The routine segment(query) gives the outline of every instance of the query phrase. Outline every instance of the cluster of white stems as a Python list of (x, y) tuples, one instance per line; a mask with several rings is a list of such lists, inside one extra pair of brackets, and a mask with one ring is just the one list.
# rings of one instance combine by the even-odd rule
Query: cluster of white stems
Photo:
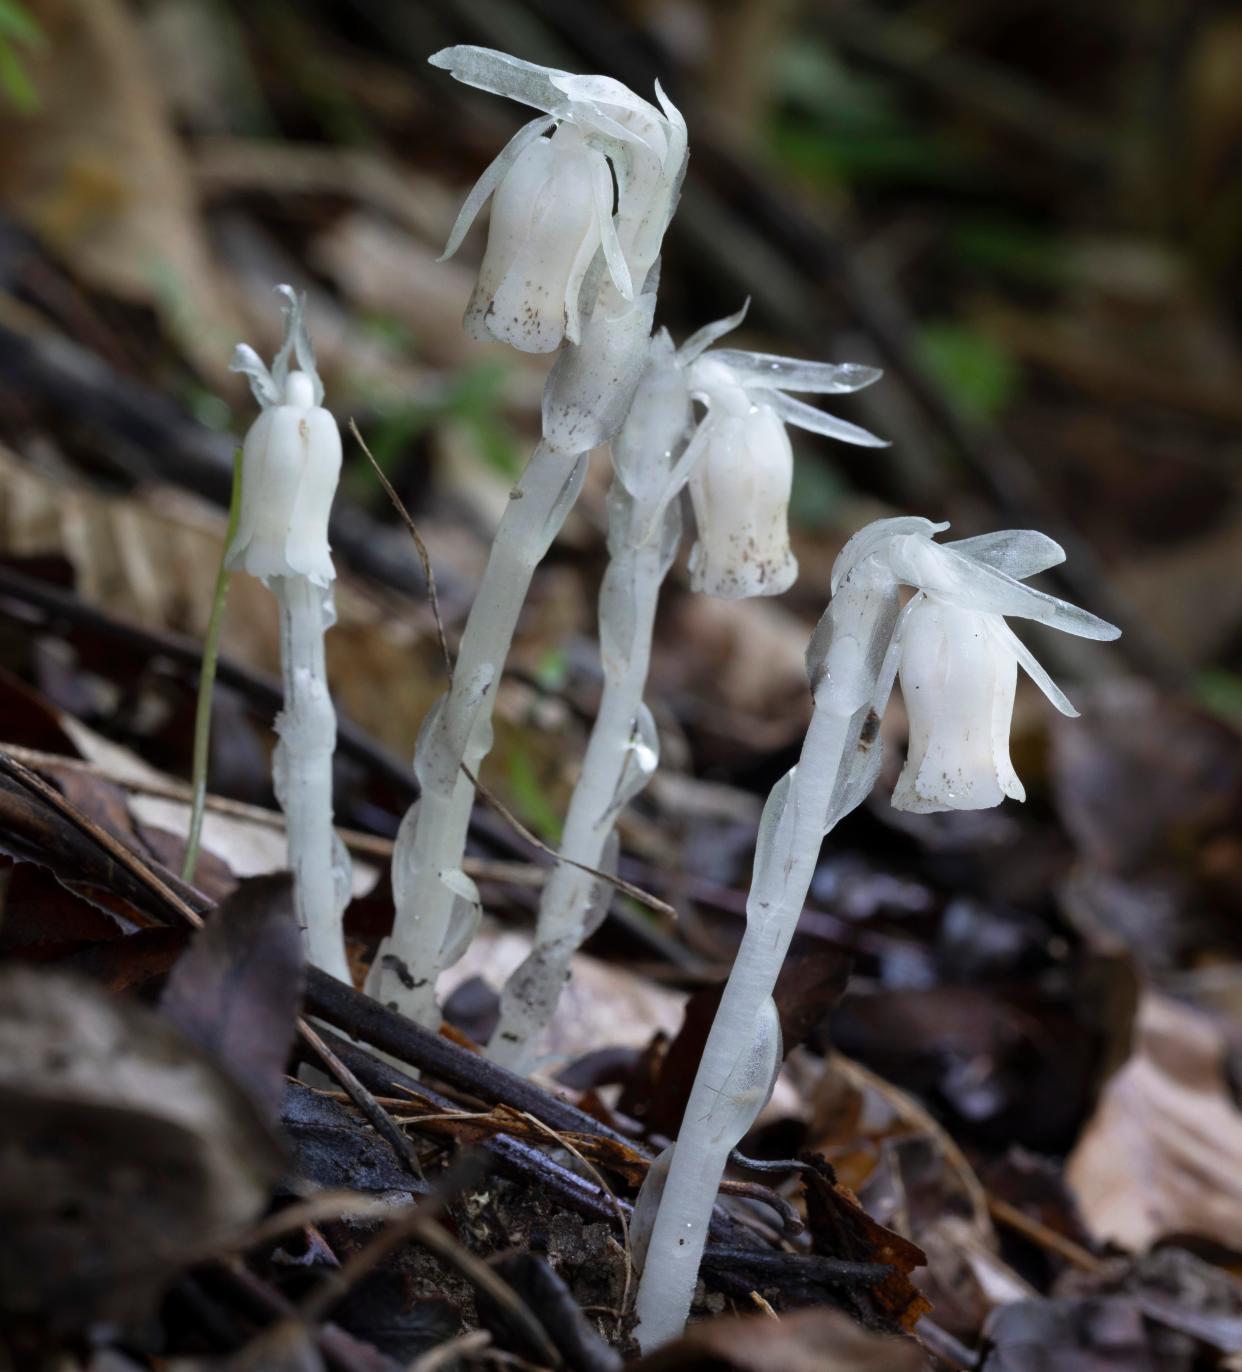
[[(485, 201), (492, 199), (489, 239), (464, 324), (472, 336), (557, 355), (544, 391), (541, 440), (512, 491), (458, 649), (450, 686), (423, 722), (413, 762), (422, 793), (401, 824), (393, 859), (394, 925), (372, 964), (367, 990), (422, 1023), (438, 1025), (437, 976), (466, 949), (481, 917), (479, 892), (462, 867), (477, 770), (491, 748), (495, 694), (532, 576), (576, 500), (592, 447), (610, 442), (614, 476), (607, 503), (609, 560), (598, 600), (603, 694), (565, 824), (560, 858), (543, 890), (532, 950), (504, 988), (492, 1057), (527, 1071), (568, 976), (571, 957), (605, 912), (618, 815), (649, 781), (660, 757), (656, 727), (643, 700), (660, 589), (678, 553), (687, 502), (697, 531), (689, 562), (692, 589), (727, 599), (783, 593), (798, 573), (787, 530), (793, 465), (788, 423), (853, 445), (883, 446), (872, 434), (789, 395), (854, 392), (879, 378), (873, 368), (802, 361), (714, 346), (745, 313), (708, 325), (676, 349), (664, 330), (651, 334), (660, 245), (677, 200), (687, 154), (685, 123), (657, 87), (658, 108), (607, 77), (570, 75), (479, 48), (451, 48), (431, 59), (463, 82), (537, 108), (468, 195), (445, 253), (455, 252)], [(1023, 583), (1064, 558), (1056, 543), (1030, 530), (946, 543), (933, 540), (947, 526), (905, 517), (874, 522), (850, 539), (832, 571), (831, 598), (806, 655), (815, 706), (799, 763), (772, 789), (761, 818), (743, 941), (724, 991), (677, 1140), (652, 1169), (635, 1213), (636, 1255), (643, 1260), (638, 1336), (646, 1351), (680, 1332), (690, 1307), (708, 1224), (727, 1157), (766, 1103), (782, 1057), (773, 990), (827, 832), (867, 796), (880, 770), (879, 720), (899, 679), (910, 722), (909, 753), (892, 798), (896, 808), (921, 812), (981, 808), (1024, 795), (1007, 749), (1019, 664), (1064, 714), (1074, 709), (1004, 621), (1016, 615), (1086, 638), (1115, 638), (1115, 628)], [(309, 958), (348, 980), (341, 931), (349, 864), (332, 828), (331, 766), (336, 726), (323, 668), (323, 633), (333, 620), (327, 518), (341, 463), (339, 431), (327, 413), (296, 296), (288, 295), (286, 339), (269, 372), (251, 349), (239, 348), (233, 366), (247, 373), (263, 411), (245, 440), (241, 522), (227, 562), (265, 580), (280, 602), (285, 696), (274, 769)]]

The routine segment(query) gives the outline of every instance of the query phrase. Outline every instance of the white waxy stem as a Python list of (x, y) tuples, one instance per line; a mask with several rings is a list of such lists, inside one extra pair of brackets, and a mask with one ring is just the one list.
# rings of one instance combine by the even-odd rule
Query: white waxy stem
[(681, 536), (680, 513), (668, 477), (682, 447), (691, 418), (688, 390), (667, 335), (662, 330), (650, 343), (648, 364), (629, 417), (613, 445), (614, 479), (608, 498), (610, 559), (600, 591), (599, 620), (603, 693), (565, 821), (558, 863), (543, 889), (532, 950), (502, 988), (499, 1023), (487, 1051), (493, 1059), (522, 1072), (532, 1065), (538, 1034), (550, 1021), (568, 976), (571, 957), (591, 931), (591, 919), (605, 914), (608, 895), (588, 869), (601, 867), (621, 809), (646, 785), (658, 763), (659, 744), (653, 720), (643, 701), (660, 587), (672, 563)]
[[(262, 410), (244, 441), (241, 501), (237, 533), (226, 555), (227, 566), (246, 571), (270, 586), (280, 608), (283, 707), (275, 722), (279, 740), (273, 759), (274, 789), (286, 817), (289, 868), (294, 875), (294, 902), (309, 962), (343, 981), (350, 982), (341, 924), (350, 889), (348, 855), (333, 830), (333, 764), (337, 720), (325, 676), (324, 633), (333, 621), (331, 588), (335, 575), (328, 538), (329, 516), (340, 473), (342, 449), (336, 422), (321, 404), (323, 393), (303, 319), (304, 301), (287, 286), (277, 288), (285, 301), (285, 339), (270, 369), (244, 344), (236, 349), (232, 367), (246, 374)], [(290, 370), (290, 357), (297, 357), (298, 369)]]
[(578, 495), (587, 467), (585, 455), (570, 465), (541, 443), (511, 494), (459, 645), (452, 685), (420, 732), (414, 764), (422, 789), (417, 812), (403, 822), (393, 859), (396, 906), (393, 933), (380, 946), (367, 980), (367, 993), (423, 1024), (439, 1025), (434, 983), (460, 940), (454, 934), (472, 897), (461, 869), (475, 789), (462, 764), (475, 773), (491, 746), (491, 721), (497, 687), (532, 577)]
[[(959, 778), (959, 789), (936, 794), (944, 808), (977, 803), (988, 785), (996, 803), (1018, 783), (997, 762), (999, 724), (1008, 721), (1013, 695), (1012, 663), (1021, 663), (1059, 709), (1073, 709), (999, 616), (1018, 614), (1086, 638), (1114, 639), (1119, 631), (1090, 614), (1022, 584), (1022, 579), (1061, 560), (1060, 548), (1033, 531), (1012, 531), (947, 545), (932, 542), (940, 527), (915, 517), (878, 521), (856, 534), (839, 555), (831, 576), (832, 598), (808, 648), (807, 663), (815, 707), (798, 765), (771, 790), (760, 821), (745, 933), (713, 1023), (663, 1183), (637, 1299), (637, 1337), (644, 1353), (681, 1333), (690, 1308), (711, 1212), (723, 1168), (711, 1112), (735, 1065), (754, 1037), (757, 1018), (771, 994), (806, 898), (824, 834), (865, 798), (880, 769), (879, 723), (900, 664), (904, 679), (928, 695), (911, 709), (915, 776), (922, 777), (929, 757)], [(899, 615), (899, 586), (905, 583), (924, 595)], [(956, 692), (978, 712), (973, 727), (947, 694)], [(988, 642), (976, 637), (984, 620)]]
[(350, 892), (349, 857), (333, 829), (333, 760), (336, 738), (336, 716), (327, 685), (324, 658), (324, 634), (329, 607), (325, 592), (304, 576), (275, 576), (269, 584), (280, 606), (283, 707), (275, 722), (279, 740), (272, 766), (277, 797), (286, 818), (289, 866), (294, 878), (294, 904), (309, 962), (349, 985), (352, 980), (345, 954), (342, 920)]
[(1009, 758), (1009, 739), (1016, 689), (1018, 659), (994, 630), (999, 617), (949, 607), (926, 595), (910, 608), (903, 621), (899, 677), (910, 723), (908, 757), (891, 799), (896, 809), (921, 813), (994, 807), (1006, 797), (1025, 800), (1025, 792)]

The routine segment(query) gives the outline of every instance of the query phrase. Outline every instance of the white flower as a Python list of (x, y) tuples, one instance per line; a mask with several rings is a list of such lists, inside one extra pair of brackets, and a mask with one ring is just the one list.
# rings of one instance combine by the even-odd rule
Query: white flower
[[(328, 520), (342, 461), (341, 439), (334, 418), (322, 406), (323, 391), (302, 317), (304, 302), (287, 285), (277, 288), (285, 298), (285, 339), (269, 370), (251, 347), (238, 345), (230, 368), (246, 374), (262, 410), (244, 440), (241, 503), (237, 531), (227, 553), (226, 564), (230, 570), (242, 569), (265, 582), (280, 576), (304, 576), (320, 587), (328, 587), (335, 576), (328, 539)], [(290, 370), (290, 355), (295, 356), (300, 369)]]
[(899, 677), (909, 718), (908, 756), (891, 800), (896, 809), (917, 812), (990, 808), (1006, 797), (1025, 800), (1025, 791), (1012, 766), (1009, 755), (1009, 739), (1016, 688), (1017, 658), (1001, 637), (1003, 618), (945, 606), (932, 598), (920, 595), (904, 622)]
[(854, 445), (887, 446), (870, 432), (784, 394), (786, 390), (825, 394), (851, 393), (874, 382), (882, 375), (877, 369), (851, 364), (833, 365), (728, 349), (705, 352), (712, 342), (739, 323), (746, 309), (704, 328), (684, 344), (678, 355), (691, 395), (707, 409), (679, 466), (687, 479), (699, 535), (690, 559), (692, 588), (727, 599), (782, 594), (798, 574), (788, 532), (788, 511), (793, 475), (793, 452), (785, 427), (789, 423)]
[(832, 575), (833, 599), (874, 593), (877, 573), (891, 585), (906, 584), (918, 592), (898, 617), (875, 693), (874, 709), (883, 711), (895, 677), (899, 675), (910, 723), (908, 757), (892, 797), (895, 808), (918, 812), (988, 808), (1005, 798), (1024, 799), (1025, 791), (1010, 762), (1009, 740), (1019, 664), (1060, 712), (1073, 717), (1078, 712), (1004, 621), (1006, 616), (1023, 617), (1086, 639), (1113, 640), (1119, 629), (1071, 604), (1024, 585), (1024, 580), (1065, 560), (1063, 550), (1052, 540), (1033, 530), (1011, 530), (941, 545), (932, 536), (949, 526), (911, 518), (876, 521), (854, 536), (839, 556)]
[[(686, 158), (685, 122), (656, 85), (659, 110), (609, 77), (576, 75), (530, 64), (491, 49), (453, 46), (429, 59), (466, 84), (509, 97), (544, 112), (514, 136), (470, 191), (450, 235), (444, 257), (454, 254), (485, 201), (494, 195), (487, 250), (464, 323), (472, 338), (497, 337), (526, 352), (549, 352), (565, 338), (577, 344), (603, 284), (610, 309), (633, 303), (658, 255), (660, 242), (675, 203)], [(607, 278), (589, 270), (601, 252)]]

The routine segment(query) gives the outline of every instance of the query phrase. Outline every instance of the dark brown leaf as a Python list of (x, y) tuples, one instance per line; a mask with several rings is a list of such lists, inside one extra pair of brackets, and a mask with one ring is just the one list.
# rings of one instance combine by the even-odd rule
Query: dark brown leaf
[(770, 1316), (718, 1319), (697, 1323), (680, 1339), (633, 1364), (633, 1372), (924, 1372), (928, 1364), (918, 1345), (903, 1338), (869, 1333), (839, 1312), (820, 1308), (794, 1312), (775, 1321)]
[(215, 910), (172, 971), (161, 1000), (161, 1011), (184, 1035), (212, 1057), (250, 1094), (267, 1118), (276, 1120), (283, 1095), (285, 1070), (293, 1040), (303, 990), (304, 964), (301, 936), (293, 913), (291, 879), (283, 874), (249, 880)]
[(98, 1318), (125, 1319), (144, 1314), (167, 1279), (201, 1247), (255, 1216), (283, 1164), (278, 1147), (242, 1092), (168, 1023), (142, 1005), (108, 995), (84, 979), (29, 968), (0, 968), (0, 1235), (0, 1306), (12, 1316), (42, 1316), (59, 1328), (79, 1328)]

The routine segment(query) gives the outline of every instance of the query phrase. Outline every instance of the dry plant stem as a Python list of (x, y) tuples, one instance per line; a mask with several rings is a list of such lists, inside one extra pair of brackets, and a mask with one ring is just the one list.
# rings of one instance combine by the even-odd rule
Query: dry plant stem
[(469, 920), (477, 910), (477, 892), (461, 870), (475, 788), (462, 766), (476, 769), (491, 747), (491, 720), (497, 685), (533, 575), (577, 497), (587, 467), (585, 454), (567, 459), (540, 443), (512, 492), (461, 639), (451, 687), (425, 722), (415, 753), (415, 770), (422, 787), (421, 799), (403, 822), (394, 857), (395, 920), (393, 934), (380, 945), (366, 986), (371, 995), (425, 1026), (439, 1024), (435, 988), (457, 920)]
[(309, 962), (348, 984), (351, 978), (345, 954), (342, 923), (349, 890), (348, 858), (333, 831), (332, 772), (337, 723), (327, 684), (324, 658), (325, 594), (306, 577), (272, 577), (271, 585), (280, 609), (281, 650), (284, 705), (276, 723), (280, 737), (273, 763), (275, 790), (287, 820), (288, 863), (294, 878), (294, 904)]
[(196, 868), (207, 795), (207, 777), (209, 764), (212, 705), (223, 618), (231, 575), (225, 564), (225, 556), (236, 535), (241, 505), (242, 471), (242, 450), (239, 446), (234, 455), (233, 480), (227, 526), (204, 644), (196, 707), (193, 749), (191, 814), (185, 855), (181, 872), (182, 880), (193, 883)]
[[(570, 959), (587, 935), (592, 907), (605, 899), (596, 879), (582, 867), (598, 868), (626, 798), (625, 782), (637, 752), (650, 746), (635, 734), (649, 667), (657, 601), (669, 560), (657, 537), (642, 546), (620, 546), (609, 565), (599, 600), (604, 685), (600, 705), (566, 817), (559, 862), (546, 883), (540, 905), (532, 950), (506, 983), (501, 997), (499, 1022), (487, 1050), (494, 1060), (521, 1073), (530, 1069), (538, 1035), (551, 1019), (569, 973)], [(628, 607), (625, 630), (615, 624), (618, 601)], [(609, 606), (614, 609), (614, 623), (609, 626)], [(643, 782), (651, 773), (639, 772)]]
[(644, 1353), (681, 1334), (690, 1308), (713, 1206), (728, 1157), (739, 1138), (730, 1131), (735, 1108), (727, 1087), (756, 1033), (801, 914), (825, 833), (865, 797), (875, 776), (870, 764), (875, 732), (868, 727), (877, 677), (896, 620), (896, 594), (865, 583), (840, 590), (830, 608), (832, 636), (816, 684), (815, 708), (798, 765), (772, 789), (761, 822), (745, 932), (703, 1053), (671, 1160), (647, 1250), (637, 1301), (637, 1336)]

